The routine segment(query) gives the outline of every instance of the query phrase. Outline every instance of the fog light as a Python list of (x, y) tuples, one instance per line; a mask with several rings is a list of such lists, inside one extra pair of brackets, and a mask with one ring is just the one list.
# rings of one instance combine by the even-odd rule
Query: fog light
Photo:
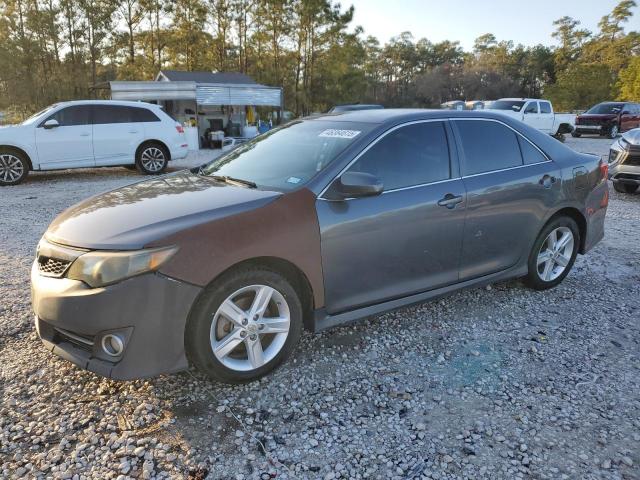
[(114, 357), (120, 356), (124, 349), (124, 343), (121, 337), (115, 334), (108, 334), (104, 336), (103, 335), (101, 343), (103, 351), (108, 355)]

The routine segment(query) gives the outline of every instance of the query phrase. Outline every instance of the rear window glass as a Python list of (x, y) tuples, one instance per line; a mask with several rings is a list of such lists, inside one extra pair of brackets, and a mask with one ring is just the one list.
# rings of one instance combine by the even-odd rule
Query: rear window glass
[(523, 138), (517, 135), (519, 141), (523, 159), (525, 164), (532, 164), (539, 163), (547, 161), (547, 158), (534, 146), (530, 142)]
[(522, 159), (516, 133), (502, 124), (493, 121), (457, 120), (456, 124), (461, 136), (464, 156), (464, 175), (470, 175), (488, 172), (523, 165)]

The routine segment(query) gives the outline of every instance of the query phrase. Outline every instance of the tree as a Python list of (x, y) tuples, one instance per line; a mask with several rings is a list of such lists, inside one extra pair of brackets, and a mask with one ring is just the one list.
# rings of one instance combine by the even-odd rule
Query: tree
[(628, 66), (620, 72), (617, 88), (619, 89), (618, 99), (625, 101), (638, 101), (640, 98), (640, 57), (636, 56), (630, 61)]
[(586, 64), (578, 63), (571, 66), (559, 74), (556, 83), (547, 87), (544, 92), (545, 96), (552, 100), (557, 110), (578, 110), (585, 109), (597, 103), (610, 99), (615, 80), (615, 75), (606, 65), (598, 64)]

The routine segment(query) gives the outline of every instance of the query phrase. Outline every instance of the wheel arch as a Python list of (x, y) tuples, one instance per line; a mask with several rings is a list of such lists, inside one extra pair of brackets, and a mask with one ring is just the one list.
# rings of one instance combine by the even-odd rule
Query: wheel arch
[(279, 257), (267, 256), (261, 256), (243, 260), (229, 267), (221, 272), (206, 285), (194, 302), (191, 311), (192, 311), (199, 302), (203, 294), (223, 276), (235, 271), (251, 268), (262, 267), (280, 274), (286, 278), (298, 294), (303, 308), (303, 317), (304, 329), (313, 330), (313, 314), (315, 306), (314, 301), (313, 289), (307, 276), (300, 268), (290, 261)]
[(29, 170), (33, 170), (33, 163), (30, 155), (23, 149), (14, 145), (6, 144), (0, 144), (0, 150), (6, 149), (8, 150), (12, 150), (17, 152), (24, 156), (28, 163)]
[(147, 139), (140, 143), (136, 150), (135, 155), (135, 159), (137, 160), (141, 152), (142, 148), (148, 145), (153, 144), (157, 144), (163, 147), (167, 153), (169, 162), (171, 159), (171, 151), (166, 143), (160, 140), (156, 139)]
[(574, 207), (563, 207), (555, 212), (548, 218), (543, 227), (560, 216), (566, 216), (573, 219), (578, 226), (580, 237), (580, 242), (578, 252), (583, 254), (585, 251), (587, 232), (587, 221), (583, 213), (578, 209)]

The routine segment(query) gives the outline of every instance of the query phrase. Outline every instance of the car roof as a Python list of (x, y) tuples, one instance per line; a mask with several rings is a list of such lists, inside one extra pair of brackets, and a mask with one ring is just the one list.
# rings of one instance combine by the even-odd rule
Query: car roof
[(74, 100), (70, 101), (59, 102), (55, 104), (60, 106), (81, 105), (109, 105), (128, 106), (148, 108), (157, 108), (161, 109), (162, 107), (158, 105), (140, 101), (132, 101), (110, 100)]
[(320, 115), (306, 118), (306, 120), (316, 121), (321, 120), (335, 122), (346, 122), (380, 124), (390, 124), (401, 123), (418, 120), (460, 118), (483, 118), (505, 120), (505, 115), (501, 113), (484, 110), (459, 110), (437, 109), (371, 109), (367, 110), (360, 110), (330, 113)]

